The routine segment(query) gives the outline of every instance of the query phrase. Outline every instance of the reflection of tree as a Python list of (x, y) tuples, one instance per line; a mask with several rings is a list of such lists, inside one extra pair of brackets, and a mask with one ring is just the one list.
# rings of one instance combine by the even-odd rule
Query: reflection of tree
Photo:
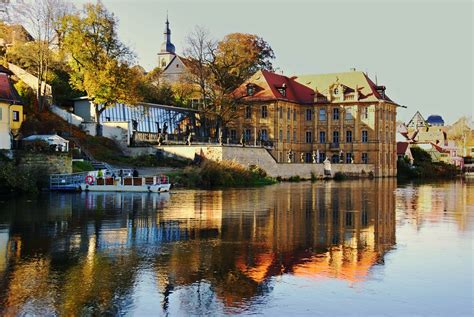
[[(353, 283), (367, 279), (371, 266), (383, 263), (384, 254), (395, 244), (395, 180), (375, 180), (332, 184), (298, 184), (275, 186), (254, 190), (180, 192), (170, 197), (144, 194), (84, 194), (70, 197), (69, 211), (38, 215), (25, 221), (22, 212), (11, 215), (12, 233), (22, 246), (19, 253), (11, 248), (7, 268), (0, 293), (1, 305), (10, 306), (14, 314), (18, 313), (30, 298), (38, 307), (63, 315), (100, 314), (104, 313), (119, 314), (127, 311), (128, 305), (132, 305), (132, 296), (138, 274), (145, 268), (151, 268), (155, 277), (156, 288), (161, 294), (161, 308), (163, 312), (171, 311), (175, 302), (170, 300), (176, 292), (188, 299), (180, 303), (185, 312), (209, 313), (220, 303), (231, 312), (238, 312), (256, 298), (264, 300), (271, 289), (273, 277), (287, 273), (308, 278), (336, 278)], [(41, 261), (39, 274), (32, 270)], [(39, 285), (35, 289), (23, 285)], [(47, 298), (53, 298), (50, 304), (46, 304)]]

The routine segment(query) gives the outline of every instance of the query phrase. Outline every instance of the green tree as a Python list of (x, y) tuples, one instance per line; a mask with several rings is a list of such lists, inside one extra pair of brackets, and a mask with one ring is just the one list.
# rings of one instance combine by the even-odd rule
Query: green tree
[(77, 90), (85, 91), (93, 104), (95, 108), (98, 135), (101, 135), (100, 116), (105, 109), (119, 103), (135, 104), (139, 97), (137, 93), (138, 80), (136, 70), (131, 69), (130, 65), (134, 59), (133, 53), (119, 39), (117, 33), (117, 21), (113, 14), (109, 13), (100, 1), (96, 4), (86, 4), (80, 13), (66, 16), (63, 21), (64, 35), (62, 46), (66, 56), (69, 56), (69, 64), (71, 68), (70, 84)]

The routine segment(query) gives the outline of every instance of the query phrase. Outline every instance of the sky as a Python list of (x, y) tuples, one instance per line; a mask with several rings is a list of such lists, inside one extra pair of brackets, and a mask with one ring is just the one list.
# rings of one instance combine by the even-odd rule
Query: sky
[[(136, 52), (138, 63), (148, 71), (157, 66), (157, 54), (163, 39), (164, 22), (168, 11), (173, 43), (176, 47), (177, 53), (181, 54), (185, 45), (185, 37), (198, 25), (207, 28), (217, 40), (229, 33), (238, 32), (255, 34), (266, 40), (274, 50), (276, 57), (274, 65), (287, 76), (302, 74), (344, 72), (354, 68), (366, 72), (375, 81), (387, 87), (387, 96), (408, 109), (399, 108), (398, 119), (407, 122), (418, 109), (426, 119), (430, 114), (441, 114), (447, 123), (452, 123), (462, 115), (474, 116), (473, 70), (474, 34), (474, 6), (471, 0), (460, 0), (430, 1), (426, 0), (400, 1), (381, 0), (376, 1), (258, 0), (222, 0), (218, 1), (178, 0), (169, 1), (153, 0), (102, 0), (103, 4), (119, 18), (119, 37)], [(75, 4), (80, 7), (87, 0), (74, 0)]]

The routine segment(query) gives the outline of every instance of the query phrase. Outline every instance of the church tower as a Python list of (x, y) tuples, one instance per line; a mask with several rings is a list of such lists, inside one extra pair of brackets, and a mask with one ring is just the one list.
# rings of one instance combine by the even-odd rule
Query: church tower
[(169, 27), (169, 25), (168, 16), (167, 16), (165, 25), (164, 36), (164, 40), (161, 46), (161, 50), (158, 54), (158, 65), (161, 69), (165, 69), (175, 56), (175, 47), (171, 42), (171, 31)]

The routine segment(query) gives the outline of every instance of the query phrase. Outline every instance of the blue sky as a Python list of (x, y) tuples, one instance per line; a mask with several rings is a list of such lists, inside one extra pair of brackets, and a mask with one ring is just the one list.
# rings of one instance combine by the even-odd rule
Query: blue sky
[[(264, 0), (218, 1), (176, 0), (172, 1), (130, 0), (103, 0), (104, 5), (119, 18), (119, 36), (137, 53), (137, 60), (147, 71), (158, 65), (156, 55), (162, 41), (165, 17), (168, 10), (173, 41), (179, 54), (183, 50), (186, 35), (197, 25), (206, 27), (214, 37), (221, 38), (226, 34), (234, 32), (254, 33), (262, 37), (272, 46), (276, 54), (275, 65), (286, 75), (348, 71), (352, 67), (367, 72), (374, 81), (377, 75), (378, 83), (387, 86), (387, 94), (399, 104), (406, 105), (409, 109), (400, 109), (398, 118), (407, 122), (417, 109), (426, 117), (430, 114), (441, 114), (449, 124), (462, 115), (473, 115), (473, 21), (474, 7), (471, 1), (358, 1), (277, 1)], [(74, 4), (79, 5), (88, 1), (76, 0)]]

